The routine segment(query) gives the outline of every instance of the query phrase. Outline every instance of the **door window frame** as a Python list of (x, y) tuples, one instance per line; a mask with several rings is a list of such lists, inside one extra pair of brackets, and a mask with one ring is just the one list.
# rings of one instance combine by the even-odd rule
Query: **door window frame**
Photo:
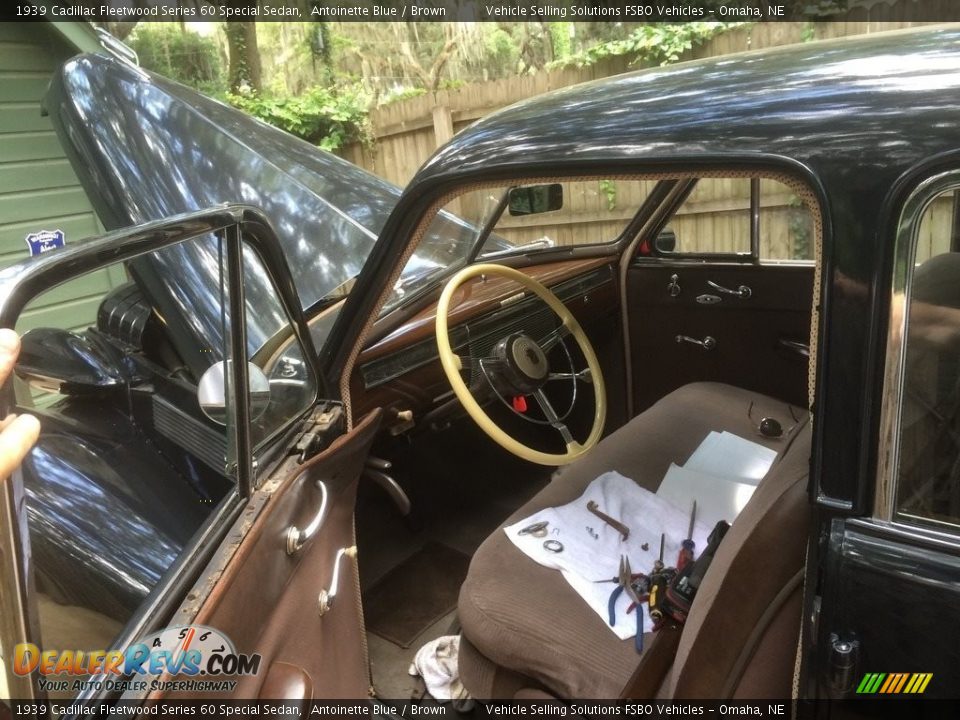
[[(230, 356), (246, 360), (246, 310), (243, 289), (243, 246), (248, 244), (261, 259), (286, 313), (318, 392), (313, 405), (273, 435), (273, 439), (286, 436), (312, 412), (317, 400), (329, 392), (319, 372), (316, 352), (279, 243), (267, 219), (257, 209), (240, 205), (230, 205), (187, 214), (120, 231), (35, 259), (26, 273), (18, 265), (0, 277), (8, 282), (8, 291), (0, 300), (0, 327), (12, 327), (31, 299), (67, 280), (208, 234), (221, 234), (227, 248), (227, 266), (231, 323)], [(124, 648), (155, 627), (157, 617), (169, 617), (217, 549), (266, 471), (262, 464), (258, 468), (250, 435), (250, 399), (247, 392), (235, 393), (235, 419), (227, 425), (228, 441), (236, 447), (234, 474), (236, 482), (138, 608), (122, 632), (112, 643), (112, 649)], [(36, 604), (33, 599), (32, 565), (22, 476), (18, 468), (0, 487), (0, 609), (0, 642), (11, 696), (21, 700), (42, 699), (47, 694), (39, 688), (37, 673), (23, 678), (14, 675), (8, 662), (16, 642), (41, 643)], [(229, 362), (234, 388), (247, 388), (247, 362)], [(0, 390), (0, 410), (9, 411), (16, 403), (12, 377)], [(87, 690), (78, 695), (76, 701), (87, 701), (102, 696), (108, 691)]]
[(917, 533), (933, 540), (947, 540), (954, 544), (960, 532), (960, 522), (953, 523), (899, 513), (897, 509), (898, 478), (900, 466), (900, 434), (905, 386), (909, 318), (920, 226), (928, 207), (945, 192), (960, 189), (960, 169), (949, 169), (924, 178), (910, 191), (902, 205), (895, 231), (891, 279), (888, 294), (886, 337), (883, 342), (886, 357), (883, 367), (883, 381), (880, 399), (880, 418), (874, 496), (873, 519), (913, 535)]

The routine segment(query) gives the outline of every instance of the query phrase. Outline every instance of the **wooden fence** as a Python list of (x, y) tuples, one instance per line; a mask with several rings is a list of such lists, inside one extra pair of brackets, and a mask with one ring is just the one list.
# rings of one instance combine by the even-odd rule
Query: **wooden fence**
[[(489, 82), (471, 84), (455, 90), (444, 90), (390, 104), (372, 111), (371, 122), (374, 140), (370, 147), (353, 143), (339, 151), (342, 157), (402, 187), (438, 147), (447, 142), (455, 133), (483, 116), (514, 103), (559, 88), (637, 69), (630, 66), (624, 58), (612, 58), (587, 68), (570, 68)], [(812, 32), (816, 39), (828, 39), (904, 28), (925, 23), (896, 20), (892, 22), (861, 21), (808, 23), (759, 23), (732, 30), (717, 36), (687, 54), (683, 59), (699, 59), (750, 50), (802, 42), (805, 34)], [(895, 7), (911, 7), (909, 0), (901, 0)]]

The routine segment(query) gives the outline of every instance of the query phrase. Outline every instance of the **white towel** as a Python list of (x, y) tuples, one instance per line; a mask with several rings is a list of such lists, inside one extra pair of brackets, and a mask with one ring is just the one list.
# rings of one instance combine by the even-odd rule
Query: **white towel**
[(468, 701), (469, 695), (459, 679), (458, 659), (460, 635), (442, 636), (428, 642), (417, 651), (413, 662), (408, 669), (408, 674), (421, 677), (429, 694), (440, 703), (451, 701)]
[[(659, 554), (661, 532), (666, 535), (664, 561), (667, 566), (675, 565), (682, 541), (687, 535), (691, 508), (680, 509), (616, 472), (607, 472), (591, 482), (581, 497), (567, 505), (545, 509), (504, 529), (508, 537), (519, 549), (541, 565), (559, 570), (573, 588), (604, 621), (608, 623), (608, 599), (616, 584), (593, 582), (602, 579), (610, 579), (617, 575), (621, 554), (628, 554), (632, 572), (649, 573)], [(616, 624), (610, 629), (621, 639), (631, 638), (636, 632), (635, 613), (625, 614), (630, 601), (625, 591), (616, 602)], [(624, 523), (631, 530), (628, 539), (622, 542), (620, 533), (586, 509), (589, 500), (595, 501), (601, 511)], [(542, 538), (517, 534), (520, 529), (539, 521), (548, 521), (547, 536)], [(710, 528), (697, 521), (693, 534), (698, 554), (705, 547)], [(564, 548), (560, 553), (548, 552), (542, 544), (551, 539), (561, 542)], [(652, 629), (648, 614), (644, 612), (645, 630)], [(641, 549), (644, 543), (648, 544), (648, 550)]]

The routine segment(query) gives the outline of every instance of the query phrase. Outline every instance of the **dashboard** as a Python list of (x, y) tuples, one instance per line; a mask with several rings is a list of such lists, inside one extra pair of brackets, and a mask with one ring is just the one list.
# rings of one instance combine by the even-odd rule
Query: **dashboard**
[[(434, 302), (362, 352), (351, 380), (351, 389), (355, 410), (359, 415), (379, 405), (388, 411), (388, 418), (409, 411), (416, 419), (450, 401), (452, 393), (439, 362), (435, 337), (436, 306)], [(506, 278), (480, 276), (464, 283), (454, 296), (449, 320), (451, 343), (456, 353), (484, 357), (501, 338), (521, 330), (535, 338), (543, 337), (559, 324), (559, 318), (540, 301)], [(618, 303), (614, 269), (609, 258), (590, 258), (524, 267), (523, 271), (552, 290), (590, 334), (590, 320), (615, 310)]]

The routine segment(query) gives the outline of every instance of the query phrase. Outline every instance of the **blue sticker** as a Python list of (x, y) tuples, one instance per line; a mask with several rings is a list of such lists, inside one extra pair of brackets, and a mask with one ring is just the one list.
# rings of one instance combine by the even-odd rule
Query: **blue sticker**
[(64, 247), (65, 243), (64, 232), (58, 229), (53, 231), (44, 230), (28, 234), (25, 239), (30, 251), (30, 257), (39, 255), (52, 250)]

